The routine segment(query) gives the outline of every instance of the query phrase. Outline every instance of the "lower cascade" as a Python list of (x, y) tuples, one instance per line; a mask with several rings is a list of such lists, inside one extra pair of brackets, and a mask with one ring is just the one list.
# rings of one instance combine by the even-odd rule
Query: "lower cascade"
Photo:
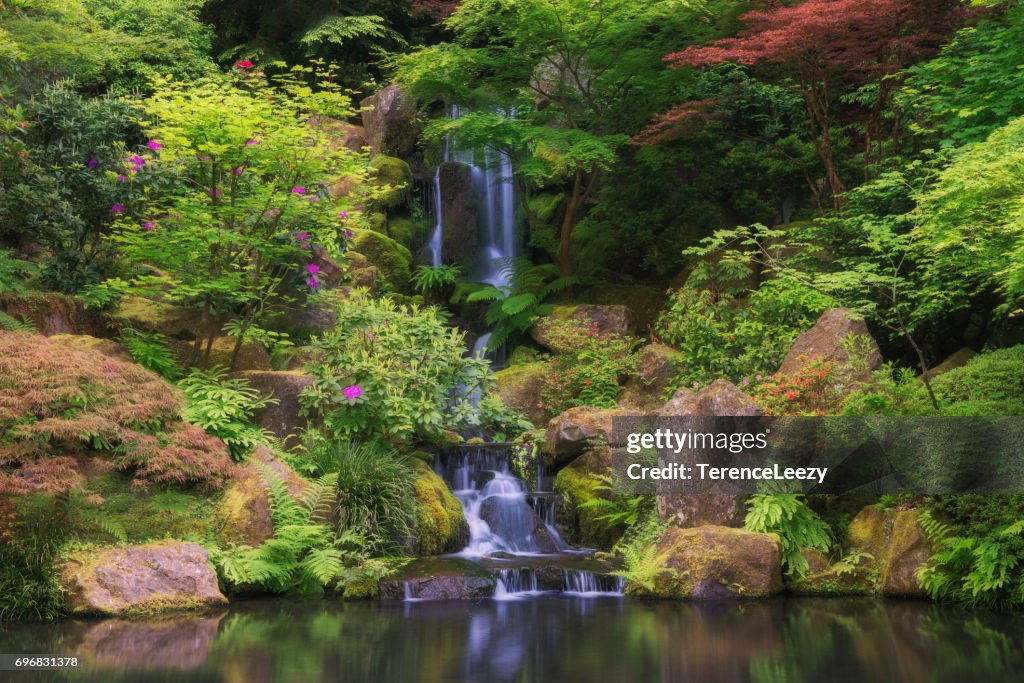
[[(623, 595), (623, 581), (590, 559), (592, 550), (570, 547), (557, 531), (558, 495), (548, 491), (530, 491), (525, 481), (513, 473), (510, 464), (511, 447), (504, 444), (482, 444), (442, 449), (435, 458), (435, 471), (446, 481), (461, 504), (469, 527), (469, 543), (455, 557), (471, 561), (493, 577), (493, 598), (499, 600), (520, 599), (533, 595), (555, 592), (584, 597)], [(403, 596), (406, 601), (424, 600), (414, 578), (403, 582)], [(538, 467), (538, 480), (543, 484), (546, 480)], [(465, 581), (480, 581), (478, 576)]]

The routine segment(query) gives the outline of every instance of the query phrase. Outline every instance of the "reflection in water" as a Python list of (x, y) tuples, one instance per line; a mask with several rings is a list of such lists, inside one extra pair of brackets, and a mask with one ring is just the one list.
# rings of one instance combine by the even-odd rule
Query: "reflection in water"
[(819, 681), (863, 681), (925, 683), (1019, 680), (1024, 666), (1024, 615), (974, 613), (922, 603), (847, 599), (821, 600), (795, 599), (721, 604), (633, 601), (613, 598), (581, 599), (555, 595), (519, 601), (342, 604), (330, 602), (252, 601), (234, 605), (227, 613), (142, 620), (73, 621), (56, 624), (0, 625), (0, 652), (78, 654), (85, 663), (78, 673), (18, 673), (17, 681), (147, 681), (255, 683), (314, 683), (319, 681), (448, 683), (456, 681), (503, 682), (691, 682), (809, 683)]

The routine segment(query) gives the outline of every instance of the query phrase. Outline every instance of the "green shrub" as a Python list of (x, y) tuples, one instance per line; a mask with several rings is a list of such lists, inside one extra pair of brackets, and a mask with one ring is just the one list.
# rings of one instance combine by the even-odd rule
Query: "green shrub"
[(237, 460), (243, 459), (257, 446), (268, 442), (272, 435), (252, 423), (254, 411), (278, 402), (276, 398), (263, 396), (243, 378), (228, 379), (223, 368), (215, 368), (208, 371), (194, 370), (178, 383), (186, 396), (188, 403), (182, 415), (188, 421), (204, 428), (206, 432), (221, 439), (227, 446), (233, 458)]
[(622, 380), (637, 369), (637, 358), (634, 350), (640, 341), (632, 337), (601, 332), (596, 326), (573, 320), (548, 320), (544, 324), (544, 331), (554, 356), (549, 363), (550, 374), (546, 378), (541, 391), (541, 405), (550, 416), (575, 406), (615, 407)]
[(661, 340), (679, 350), (677, 386), (709, 382), (722, 377), (737, 382), (755, 375), (774, 372), (797, 336), (811, 326), (820, 314), (835, 303), (828, 297), (820, 294), (791, 279), (780, 277), (766, 281), (753, 291), (748, 291), (746, 283), (751, 276), (751, 269), (743, 264), (723, 261), (715, 264), (702, 262), (694, 268), (683, 287), (672, 292), (669, 301), (656, 322), (655, 333)]
[(331, 475), (336, 483), (336, 510), (339, 526), (365, 539), (367, 549), (374, 553), (401, 554), (413, 532), (417, 512), (414, 491), (416, 472), (409, 457), (401, 454), (393, 449), (349, 442), (323, 440), (315, 444), (307, 453), (312, 471), (319, 476)]
[(338, 302), (336, 327), (313, 341), (317, 360), (308, 368), (316, 381), (303, 393), (302, 400), (307, 410), (323, 420), (324, 428), (332, 438), (405, 441), (438, 433), (441, 429), (483, 426), (488, 414), (470, 400), (471, 395), (483, 395), (489, 390), (492, 380), (488, 360), (464, 356), (463, 333), (447, 326), (436, 309), (397, 305), (389, 299), (375, 300), (361, 292)]
[(781, 540), (783, 568), (792, 576), (800, 577), (807, 573), (808, 565), (801, 552), (801, 548), (811, 548), (828, 553), (833, 540), (828, 525), (807, 505), (802, 494), (754, 494), (748, 502), (749, 509), (743, 526), (746, 530), (761, 533), (777, 533)]
[(132, 328), (125, 328), (119, 337), (119, 341), (126, 346), (135, 362), (171, 381), (177, 381), (182, 376), (182, 369), (179, 363), (175, 360), (173, 352), (169, 348), (169, 340), (161, 333), (140, 331)]
[(437, 296), (456, 284), (461, 273), (460, 267), (456, 265), (444, 265), (434, 266), (420, 265), (412, 276), (412, 281), (416, 289), (426, 296)]

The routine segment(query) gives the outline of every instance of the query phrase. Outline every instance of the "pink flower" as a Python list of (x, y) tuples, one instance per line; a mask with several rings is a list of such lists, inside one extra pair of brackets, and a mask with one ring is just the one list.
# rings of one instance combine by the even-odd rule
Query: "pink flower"
[(235, 67), (241, 69), (250, 69), (253, 67), (253, 63), (248, 60), (240, 60), (235, 63)]
[(211, 188), (207, 190), (207, 194), (211, 197), (217, 197), (221, 195), (221, 191), (215, 188)]
[(127, 180), (127, 176), (123, 174), (119, 174), (117, 177), (117, 182), (119, 183), (123, 182)]
[(307, 282), (308, 286), (313, 290), (317, 289), (319, 285), (319, 281), (314, 277), (310, 276)]
[(94, 168), (98, 163), (97, 158), (93, 157), (88, 160), (87, 164), (86, 164), (89, 169)]
[(258, 144), (258, 141), (254, 139), (250, 139), (245, 142), (245, 146), (253, 146)]
[(155, 140), (149, 140), (147, 143), (147, 147), (152, 150), (158, 150), (162, 148), (162, 144)]
[(346, 229), (342, 231), (343, 236), (346, 240), (350, 240), (353, 238), (354, 234), (352, 230)]
[(307, 196), (307, 200), (311, 202), (319, 201), (320, 197), (316, 195), (312, 195), (308, 197)]
[(302, 196), (306, 194), (306, 190), (305, 188), (300, 186), (297, 186), (292, 188), (292, 193)]
[(153, 221), (147, 221), (143, 223), (143, 229), (147, 231), (151, 231), (155, 229), (156, 225)]
[(306, 272), (310, 275), (314, 275), (318, 274), (319, 270), (318, 265), (310, 263), (306, 267)]
[(233, 173), (237, 176), (241, 176), (245, 168), (241, 167), (237, 167), (239, 168), (234, 169)]
[(343, 211), (338, 214), (339, 219), (345, 220), (349, 218), (349, 214), (347, 212)]
[(125, 207), (122, 205), (114, 203), (111, 207), (112, 213), (117, 214), (121, 214), (125, 211)]
[(346, 399), (353, 400), (362, 397), (362, 390), (361, 386), (357, 385), (351, 385), (344, 388), (344, 394)]

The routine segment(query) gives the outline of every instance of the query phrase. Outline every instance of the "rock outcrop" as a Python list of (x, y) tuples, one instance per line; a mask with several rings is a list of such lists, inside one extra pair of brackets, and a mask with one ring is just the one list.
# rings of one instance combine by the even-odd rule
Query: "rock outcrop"
[(149, 544), (97, 550), (83, 550), (71, 555), (60, 571), (61, 581), (67, 592), (68, 609), (74, 614), (107, 616), (158, 611), (192, 609), (224, 605), (228, 602), (219, 589), (216, 573), (209, 563), (206, 551), (198, 544), (172, 541), (165, 541)]
[(612, 442), (613, 421), (615, 417), (635, 415), (632, 411), (621, 409), (603, 409), (584, 406), (569, 409), (549, 421), (545, 436), (545, 462), (557, 469), (567, 464), (587, 450)]
[[(882, 357), (877, 344), (869, 332), (863, 319), (857, 317), (849, 309), (837, 308), (825, 312), (812, 327), (797, 338), (778, 370), (779, 375), (794, 375), (813, 360), (834, 363), (833, 374), (837, 380), (850, 387), (858, 383), (870, 381), (871, 373), (882, 367)], [(851, 357), (851, 345), (855, 351), (859, 358)]]
[(654, 411), (662, 405), (664, 394), (674, 378), (676, 371), (673, 365), (674, 359), (679, 356), (678, 352), (668, 346), (658, 343), (651, 343), (641, 348), (637, 353), (638, 363), (638, 373), (628, 379), (618, 400), (620, 405), (627, 408), (644, 411)]
[(624, 335), (629, 334), (632, 322), (630, 311), (626, 306), (615, 305), (579, 304), (577, 305), (561, 305), (555, 306), (549, 315), (539, 320), (531, 330), (530, 334), (537, 343), (543, 346), (548, 345), (547, 325), (549, 321), (554, 320), (564, 321), (571, 320), (589, 326), (594, 326), (601, 334), (613, 334)]
[[(654, 590), (649, 592), (657, 597), (697, 600), (752, 598), (765, 598), (782, 591), (781, 562), (781, 542), (776, 534), (761, 534), (719, 526), (703, 526), (698, 528), (682, 529), (673, 527), (667, 528), (657, 543), (657, 551), (664, 559), (665, 573), (656, 578)], [(627, 585), (627, 593), (644, 594), (648, 592), (640, 587)]]
[(542, 361), (508, 366), (494, 374), (495, 392), (506, 406), (526, 415), (536, 425), (543, 424), (545, 413), (541, 405), (541, 392), (549, 371), (549, 365)]
[(417, 117), (417, 105), (414, 99), (399, 86), (395, 84), (390, 84), (378, 92), (362, 101), (362, 120), (365, 139), (376, 153), (403, 156), (412, 151), (420, 132), (420, 127)]
[(300, 394), (315, 381), (313, 377), (297, 371), (248, 371), (238, 373), (238, 377), (245, 379), (262, 395), (274, 398), (277, 402), (254, 411), (254, 421), (263, 428), (268, 430), (277, 438), (285, 442), (295, 437), (308, 424), (307, 419), (302, 413), (300, 401)]
[(458, 551), (468, 543), (469, 535), (469, 528), (460, 503), (451, 492), (445, 482), (422, 460), (414, 460), (417, 473), (414, 492), (418, 505), (416, 520), (415, 538), (411, 539), (410, 550), (413, 554), (424, 556)]

